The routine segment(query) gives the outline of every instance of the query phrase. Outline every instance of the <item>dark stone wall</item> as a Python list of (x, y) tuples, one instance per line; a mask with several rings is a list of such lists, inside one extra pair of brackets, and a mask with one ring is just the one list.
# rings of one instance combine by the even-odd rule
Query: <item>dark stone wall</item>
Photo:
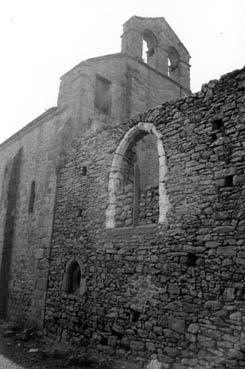
[[(15, 230), (16, 206), (18, 198), (18, 194), (20, 175), (21, 166), (23, 150), (21, 148), (14, 157), (12, 163), (9, 176), (9, 180), (7, 192), (7, 207), (6, 214), (4, 231), (3, 246), (1, 258), (0, 277), (0, 292), (1, 296), (0, 301), (0, 318), (6, 318), (9, 293), (9, 282), (10, 274), (11, 260)], [(8, 175), (7, 170), (4, 175), (6, 176)]]
[[(245, 332), (244, 328), (245, 314), (245, 268), (245, 227), (245, 166), (244, 162), (245, 122), (245, 70), (232, 72), (218, 80), (204, 85), (201, 92), (177, 101), (163, 104), (140, 115), (117, 128), (108, 127), (95, 134), (91, 132), (76, 138), (58, 175), (58, 180), (46, 307), (45, 326), (47, 334), (75, 344), (91, 352), (95, 350), (124, 357), (137, 356), (148, 358), (154, 353), (169, 368), (203, 367), (215, 364), (217, 368), (243, 367), (245, 363), (244, 356)], [(169, 172), (166, 188), (171, 206), (165, 224), (112, 229), (105, 229), (105, 212), (108, 202), (108, 181), (113, 155), (119, 143), (129, 129), (141, 121), (153, 123), (161, 134)], [(80, 295), (67, 294), (62, 288), (67, 263), (73, 256), (83, 264), (86, 287)], [(83, 169), (85, 163), (88, 168), (85, 176)]]

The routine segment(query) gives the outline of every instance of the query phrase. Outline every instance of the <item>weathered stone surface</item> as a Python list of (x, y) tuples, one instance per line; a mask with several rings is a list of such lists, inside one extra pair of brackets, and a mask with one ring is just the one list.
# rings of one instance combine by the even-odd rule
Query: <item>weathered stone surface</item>
[[(244, 192), (245, 158), (244, 91), (239, 84), (244, 71), (236, 71), (204, 86), (202, 92), (171, 102), (167, 102), (129, 119), (129, 115), (179, 95), (180, 85), (126, 54), (86, 62), (86, 75), (82, 73), (84, 65), (76, 67), (62, 78), (58, 109), (47, 114), (21, 134), (25, 152), (19, 187), (20, 199), (7, 208), (10, 167), (8, 162), (14, 156), (19, 143), (17, 136), (0, 147), (2, 155), (0, 165), (2, 203), (0, 209), (1, 221), (5, 220), (6, 210), (15, 230), (11, 269), (9, 314), (25, 319), (29, 316), (42, 321), (45, 301), (45, 332), (49, 338), (69, 342), (85, 351), (98, 351), (103, 354), (150, 358), (153, 353), (165, 368), (200, 367), (232, 367), (245, 361), (241, 354), (245, 339), (244, 276), (245, 257)], [(108, 86), (113, 85), (113, 94), (106, 95), (106, 106), (111, 108), (111, 116), (105, 115), (99, 102), (94, 108), (94, 95), (91, 80), (96, 81), (101, 73)], [(39, 179), (37, 186), (37, 201), (34, 214), (28, 213), (29, 189), (34, 177)], [(124, 35), (124, 46), (131, 45), (132, 36)], [(78, 260), (78, 270), (69, 267), (71, 259)], [(12, 209), (16, 209), (16, 224), (11, 217)], [(4, 222), (0, 234), (1, 243), (4, 235)], [(32, 141), (37, 143), (38, 150), (34, 152)], [(181, 46), (181, 61), (185, 53)], [(166, 210), (163, 217), (159, 216), (162, 210)], [(140, 169), (137, 176), (136, 162)], [(137, 40), (141, 33), (136, 31)], [(70, 118), (73, 122), (66, 125)]]
[(148, 363), (146, 368), (149, 369), (162, 369), (163, 367), (162, 363), (156, 359), (155, 359), (153, 360), (152, 360)]
[(185, 332), (185, 321), (181, 319), (171, 318), (169, 320), (169, 328), (173, 330), (178, 332), (183, 333)]
[(200, 328), (198, 324), (193, 323), (191, 324), (190, 324), (187, 330), (189, 330), (187, 331), (193, 334), (195, 334), (199, 331), (199, 327)]
[[(86, 273), (89, 282), (87, 293), (96, 320), (89, 314), (87, 333), (89, 341), (96, 327), (103, 333), (101, 344), (114, 352), (120, 350), (133, 351), (137, 356), (149, 357), (154, 353), (158, 354), (160, 362), (171, 366), (174, 361), (179, 361), (174, 365), (181, 365), (181, 359), (186, 358), (185, 365), (208, 365), (217, 359), (209, 359), (207, 353), (212, 352), (213, 358), (228, 357), (227, 351), (240, 345), (244, 312), (242, 303), (244, 294), (242, 287), (245, 261), (243, 248), (245, 236), (243, 231), (244, 211), (242, 199), (245, 195), (241, 182), (234, 180), (234, 175), (243, 175), (240, 162), (217, 156), (215, 150), (226, 142), (228, 137), (233, 142), (233, 130), (226, 134), (226, 140), (217, 140), (210, 144), (210, 136), (206, 133), (212, 131), (212, 120), (224, 118), (221, 112), (218, 117), (209, 110), (211, 105), (224, 103), (219, 91), (226, 89), (227, 96), (237, 90), (228, 77), (222, 81), (216, 82), (208, 105), (198, 96), (188, 98), (182, 101), (164, 105), (157, 111), (160, 115), (156, 129), (162, 133), (163, 146), (168, 158), (168, 179), (166, 183), (171, 209), (167, 214), (167, 222), (158, 228), (147, 228), (147, 221), (152, 219), (153, 207), (146, 209), (146, 202), (157, 197), (157, 192), (150, 191), (142, 192), (139, 203), (141, 207), (139, 212), (146, 223), (144, 227), (119, 228), (105, 229), (105, 209), (108, 203), (108, 193), (101, 183), (107, 183), (114, 152), (109, 155), (107, 146), (116, 148), (120, 143), (124, 134), (132, 127), (142, 121), (142, 115), (120, 126), (120, 136), (111, 127), (103, 131), (99, 137), (92, 133), (78, 137), (75, 141), (76, 151), (69, 154), (58, 180), (58, 188), (51, 265), (57, 274), (50, 276), (47, 304), (46, 322), (47, 332), (58, 332), (60, 325), (56, 321), (57, 301), (62, 301), (56, 292), (63, 269), (57, 258), (60, 253), (66, 259), (68, 237), (65, 233), (69, 223), (69, 233), (73, 252), (87, 259)], [(118, 197), (118, 221), (122, 227), (130, 220), (132, 225), (132, 213), (128, 212), (134, 199), (134, 186), (132, 181)], [(64, 320), (61, 324), (65, 327), (70, 322), (69, 332), (74, 332), (77, 326), (72, 317), (88, 314), (88, 305), (69, 300), (66, 307), (60, 304)], [(85, 161), (89, 159), (93, 161), (87, 178), (81, 177), (73, 162)], [(85, 200), (87, 204), (87, 219), (76, 220), (76, 210)], [(231, 143), (231, 157), (241, 157), (242, 137), (235, 144)], [(180, 114), (174, 115), (181, 105), (188, 116), (188, 123)], [(195, 121), (195, 128), (189, 132), (184, 125)], [(68, 179), (72, 175), (73, 181), (73, 196), (69, 194), (70, 185)], [(95, 155), (92, 145), (95, 138), (99, 152)], [(200, 358), (191, 358), (192, 353), (200, 351)], [(223, 177), (222, 184), (217, 188), (216, 179)], [(228, 131), (229, 121), (224, 119), (224, 129)], [(83, 238), (76, 241), (76, 234), (83, 234)], [(103, 319), (104, 306), (109, 311)], [(121, 327), (117, 333), (113, 327)], [(112, 307), (117, 313), (110, 314)], [(211, 154), (201, 155), (206, 150)], [(71, 205), (72, 197), (77, 200)], [(233, 104), (225, 112), (231, 111)], [(228, 360), (241, 360), (233, 357)]]
[[(32, 319), (42, 327), (44, 315), (45, 293), (43, 289), (45, 282), (39, 283), (40, 277), (47, 281), (49, 269), (49, 249), (52, 230), (57, 173), (66, 161), (66, 152), (74, 152), (76, 146), (71, 146), (71, 141), (81, 133), (88, 132), (98, 132), (90, 143), (96, 152), (96, 136), (100, 131), (109, 127), (114, 128), (131, 116), (164, 102), (182, 96), (187, 96), (190, 92), (189, 65), (189, 54), (171, 35), (176, 37), (172, 31), (165, 32), (166, 22), (163, 18), (150, 18), (132, 17), (124, 28), (122, 47), (122, 53), (90, 59), (76, 66), (62, 76), (58, 100), (58, 106), (50, 109), (0, 145), (0, 191), (1, 195), (0, 212), (0, 258), (4, 261), (0, 268), (8, 281), (7, 270), (10, 266), (10, 259), (2, 249), (4, 234), (7, 228), (5, 224), (7, 209), (10, 209), (7, 197), (10, 181), (10, 174), (14, 158), (19, 149), (23, 148), (24, 155), (21, 166), (20, 179), (15, 182), (19, 189), (16, 193), (19, 197), (15, 208), (10, 214), (15, 214), (15, 221), (6, 221), (11, 224), (15, 235), (13, 239), (13, 252), (11, 274), (12, 286), (7, 294), (8, 282), (0, 289), (6, 291), (6, 297), (1, 294), (0, 311), (5, 318), (8, 303), (8, 315), (14, 318)], [(162, 48), (157, 48), (154, 57), (149, 59), (147, 63), (133, 56), (141, 49), (142, 37), (132, 37), (132, 23), (140, 29), (138, 36), (146, 29), (162, 29), (158, 35), (166, 45), (174, 44), (181, 54), (181, 60), (187, 61), (183, 65), (179, 63), (178, 69), (167, 78), (168, 70), (167, 55)], [(154, 197), (145, 208), (141, 206), (141, 221), (145, 224), (145, 217), (150, 209), (153, 224), (158, 218), (159, 214)], [(95, 179), (98, 168), (94, 168), (90, 158), (76, 163), (76, 167), (81, 173), (81, 177), (87, 176), (92, 166), (96, 173), (90, 174)], [(111, 165), (111, 153), (114, 153), (116, 142), (113, 140), (107, 143), (107, 153), (97, 161), (108, 159), (107, 165)], [(132, 226), (131, 212), (123, 212), (119, 225)], [(155, 108), (149, 117), (152, 121), (158, 118), (160, 112)], [(29, 205), (31, 186), (34, 190), (32, 197), (33, 201), (32, 212)], [(80, 218), (81, 223), (86, 216), (86, 210)], [(107, 208), (107, 213), (111, 215), (112, 209)], [(131, 206), (131, 201), (129, 197), (126, 202)], [(143, 121), (141, 125), (150, 124)], [(9, 254), (12, 252), (8, 246)], [(161, 133), (156, 137), (161, 138)]]
[(230, 319), (236, 321), (241, 321), (242, 316), (241, 312), (235, 312), (230, 315)]
[(208, 301), (206, 302), (204, 307), (208, 310), (214, 310), (212, 311), (218, 310), (220, 309), (221, 305), (219, 301), (215, 300), (211, 301), (213, 300)]
[(139, 351), (143, 350), (144, 348), (144, 344), (140, 341), (132, 341), (131, 343), (130, 341), (130, 346), (132, 350)]
[(229, 349), (228, 354), (229, 357), (235, 359), (242, 359), (244, 358), (244, 354), (240, 351), (235, 349)]

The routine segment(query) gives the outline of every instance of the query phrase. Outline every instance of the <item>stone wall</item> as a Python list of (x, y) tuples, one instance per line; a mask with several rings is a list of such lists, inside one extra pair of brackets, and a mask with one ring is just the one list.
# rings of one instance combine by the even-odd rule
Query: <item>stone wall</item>
[(6, 214), (4, 227), (3, 242), (1, 257), (0, 280), (0, 289), (1, 293), (0, 308), (0, 314), (1, 318), (5, 318), (7, 313), (7, 306), (9, 294), (9, 287), (10, 269), (12, 253), (13, 246), (15, 225), (16, 211), (16, 207), (18, 199), (18, 192), (20, 173), (21, 168), (22, 160), (23, 149), (21, 148), (16, 154), (13, 159), (11, 164), (5, 168), (5, 182), (9, 182), (8, 183), (6, 194)]
[[(3, 317), (20, 320), (30, 320), (42, 326), (47, 280), (49, 251), (49, 247), (52, 229), (54, 200), (56, 188), (56, 169), (62, 159), (62, 153), (73, 131), (72, 123), (69, 119), (69, 112), (60, 111), (54, 108), (29, 125), (5, 142), (0, 145), (0, 191), (1, 195), (0, 202), (0, 261), (1, 277), (1, 291), (6, 291), (1, 293), (1, 301), (5, 306), (1, 313)], [(35, 182), (35, 198), (30, 210), (30, 201), (32, 182)], [(18, 151), (22, 153), (16, 170), (15, 163)]]
[[(162, 104), (126, 122), (118, 128), (108, 127), (95, 134), (90, 132), (75, 139), (58, 176), (54, 223), (45, 319), (45, 328), (48, 336), (71, 342), (89, 352), (97, 351), (124, 357), (136, 357), (150, 358), (153, 353), (164, 363), (164, 368), (193, 368), (200, 367), (235, 368), (244, 366), (245, 333), (244, 328), (245, 311), (244, 304), (245, 293), (244, 268), (245, 262), (244, 237), (245, 167), (244, 163), (245, 117), (245, 70), (232, 72), (218, 80), (204, 85), (201, 92), (175, 102)], [(109, 199), (108, 186), (114, 153), (126, 133), (140, 122), (149, 122), (154, 124), (161, 136), (167, 160), (168, 174), (165, 178), (165, 185), (170, 204), (163, 224), (106, 229), (106, 211)], [(84, 268), (86, 287), (80, 295), (66, 293), (61, 289), (70, 258), (76, 258)], [(83, 169), (86, 164), (86, 176)]]
[[(64, 164), (65, 152), (71, 150), (69, 145), (72, 137), (76, 137), (78, 131), (83, 135), (93, 135), (96, 141), (97, 131), (114, 127), (134, 114), (168, 100), (189, 94), (189, 66), (185, 71), (186, 81), (178, 80), (162, 72), (160, 65), (149, 65), (124, 50), (120, 53), (89, 59), (79, 64), (62, 76), (58, 100), (58, 107), (52, 108), (36, 119), (0, 145), (0, 273), (6, 294), (0, 296), (4, 301), (4, 314), (13, 319), (31, 320), (41, 326), (42, 324), (46, 294), (47, 278), (49, 266), (50, 243), (53, 221), (53, 210), (56, 191), (56, 175), (58, 168)], [(18, 180), (9, 174), (15, 156), (22, 147), (23, 152)], [(80, 169), (82, 176), (90, 175), (90, 157), (87, 158)], [(147, 196), (141, 196), (141, 224), (149, 208), (143, 204)], [(165, 30), (172, 38), (171, 42), (177, 46), (179, 41), (169, 28)], [(11, 247), (6, 247), (6, 233), (10, 224), (12, 242), (7, 242)], [(129, 214), (128, 225), (132, 223), (134, 204), (131, 204)], [(141, 25), (150, 25), (148, 19), (140, 18)], [(100, 167), (95, 171), (92, 166), (93, 177), (100, 172)], [(158, 18), (151, 18), (151, 24), (159, 23)], [(13, 177), (15, 181), (15, 190), (11, 190)], [(108, 166), (111, 159), (111, 153), (108, 157)], [(10, 197), (16, 200), (12, 204)], [(94, 151), (97, 146), (92, 146)], [(5, 255), (8, 248), (8, 256)], [(164, 36), (159, 34), (160, 39)]]
[(140, 192), (139, 204), (138, 215), (138, 225), (151, 224), (153, 224), (158, 223), (159, 215), (159, 190), (158, 186), (154, 187), (151, 187), (145, 190)]
[[(144, 110), (166, 100), (173, 99), (183, 94), (188, 94), (189, 90), (140, 61), (127, 54), (119, 53), (112, 55), (91, 59), (79, 64), (62, 77), (58, 101), (58, 108), (51, 109), (28, 125), (0, 146), (0, 190), (1, 194), (0, 205), (0, 259), (4, 249), (5, 218), (7, 213), (7, 196), (9, 181), (5, 174), (6, 169), (9, 165), (19, 149), (23, 146), (23, 163), (20, 174), (18, 186), (18, 200), (15, 209), (15, 218), (12, 253), (9, 259), (10, 276), (7, 283), (9, 289), (8, 316), (12, 318), (31, 318), (41, 325), (46, 292), (50, 240), (53, 218), (53, 209), (56, 187), (56, 171), (63, 159), (71, 138), (79, 131), (83, 134), (87, 131), (96, 131), (109, 126), (115, 126), (133, 114)], [(34, 211), (29, 211), (30, 193), (33, 182), (35, 186), (35, 198)], [(106, 89), (106, 101), (102, 101), (104, 84)], [(86, 170), (86, 162), (82, 170)]]
[(190, 56), (185, 47), (163, 17), (151, 18), (145, 18), (136, 16), (132, 16), (123, 26), (124, 32), (122, 36), (122, 52), (126, 53), (142, 60), (142, 49), (143, 39), (147, 45), (147, 55), (146, 59), (147, 64), (180, 84), (184, 87), (188, 89), (190, 88), (190, 67), (189, 62)]
[[(182, 85), (162, 73), (130, 55), (121, 53), (117, 53), (87, 60), (77, 65), (71, 70), (61, 77), (61, 83), (59, 92), (58, 103), (59, 106), (69, 108), (74, 119), (80, 121), (82, 131), (92, 128), (96, 129), (106, 124), (114, 125), (126, 120), (132, 115), (139, 113), (162, 102), (172, 100), (190, 93), (189, 88)], [(111, 83), (110, 87), (111, 91), (111, 108), (109, 114), (105, 114), (96, 108), (95, 104), (96, 86), (96, 77), (105, 79)]]

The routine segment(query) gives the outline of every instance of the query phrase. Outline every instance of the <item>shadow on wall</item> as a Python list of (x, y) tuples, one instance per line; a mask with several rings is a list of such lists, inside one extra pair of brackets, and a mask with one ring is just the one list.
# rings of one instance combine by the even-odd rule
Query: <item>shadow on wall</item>
[(18, 191), (22, 158), (23, 152), (22, 147), (17, 153), (13, 159), (12, 164), (10, 171), (7, 192), (7, 205), (5, 221), (4, 232), (3, 247), (1, 263), (0, 276), (0, 289), (1, 293), (0, 306), (0, 318), (6, 318), (7, 312), (7, 308), (9, 292), (9, 287), (10, 269), (12, 253), (15, 228), (15, 219), (17, 210), (16, 208), (18, 197)]

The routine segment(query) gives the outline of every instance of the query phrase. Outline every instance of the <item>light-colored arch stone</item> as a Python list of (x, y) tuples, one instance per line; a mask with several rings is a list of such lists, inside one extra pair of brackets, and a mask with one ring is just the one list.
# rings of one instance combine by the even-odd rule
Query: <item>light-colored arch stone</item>
[(109, 198), (109, 202), (108, 206), (106, 210), (106, 228), (115, 228), (116, 204), (117, 194), (120, 187), (120, 183), (122, 179), (121, 166), (123, 158), (129, 146), (142, 131), (150, 134), (150, 133), (155, 135), (157, 140), (157, 146), (159, 161), (159, 223), (161, 224), (165, 222), (167, 213), (170, 207), (170, 203), (168, 197), (165, 184), (168, 178), (168, 170), (166, 156), (163, 145), (162, 140), (162, 135), (156, 128), (152, 123), (144, 122), (140, 122), (129, 130), (125, 135), (118, 146), (114, 155), (109, 176), (108, 192)]

